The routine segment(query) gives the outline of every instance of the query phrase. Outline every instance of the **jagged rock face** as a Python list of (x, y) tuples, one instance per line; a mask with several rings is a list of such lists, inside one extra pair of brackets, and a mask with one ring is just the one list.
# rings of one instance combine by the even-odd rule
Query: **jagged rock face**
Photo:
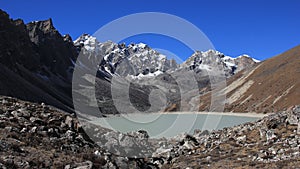
[(54, 27), (51, 19), (47, 19), (49, 20), (41, 21), (31, 22), (26, 25), (27, 30), (31, 41), (38, 46), (38, 52), (41, 56), (40, 59), (41, 65), (47, 66), (45, 67), (49, 69), (48, 71), (63, 76), (64, 78), (71, 79), (72, 73), (70, 66), (73, 66), (72, 63), (76, 58), (77, 52), (73, 45), (71, 37), (69, 36), (62, 37), (58, 31)]
[[(100, 66), (100, 71), (102, 71), (111, 74), (109, 75), (116, 74), (126, 77), (127, 76), (137, 76), (142, 77), (146, 75), (150, 76), (153, 75), (157, 75), (170, 69), (174, 69), (178, 66), (174, 60), (169, 60), (163, 55), (157, 52), (149, 47), (145, 44), (131, 44), (127, 46), (124, 44), (117, 44), (110, 41), (102, 43), (98, 42), (95, 38), (89, 35), (85, 34), (74, 41), (74, 45), (82, 47), (82, 54), (87, 55), (88, 59), (92, 59), (92, 62), (98, 61)], [(94, 57), (100, 57), (96, 59)]]
[(26, 25), (20, 19), (15, 21), (11, 20), (5, 12), (1, 11), (0, 14), (1, 25), (0, 30), (1, 28), (0, 36), (2, 40), (0, 44), (1, 51), (0, 55), (2, 59), (0, 62), (12, 69), (15, 69), (16, 64), (21, 65), (28, 69), (37, 73), (41, 73), (42, 75), (46, 76), (50, 73), (58, 74), (65, 78), (71, 79), (72, 73), (71, 69), (68, 68), (72, 65), (72, 60), (76, 60), (77, 52), (69, 35), (69, 38), (65, 40), (54, 27), (51, 19), (43, 21), (32, 22)]
[(58, 35), (58, 31), (54, 28), (52, 21), (52, 19), (47, 19), (49, 20), (41, 21), (36, 21), (28, 23), (26, 26), (29, 31), (29, 36), (32, 42), (38, 45), (42, 42), (44, 41), (44, 37), (46, 33), (47, 34), (50, 36), (56, 36)]
[(4, 11), (0, 11), (0, 36), (1, 40), (0, 45), (0, 61), (1, 65), (0, 86), (0, 95), (7, 95), (32, 101), (43, 101), (54, 106), (70, 111), (70, 109), (65, 107), (72, 107), (71, 94), (71, 82), (73, 67), (73, 62), (77, 56), (77, 51), (73, 44), (70, 36), (62, 37), (54, 27), (51, 19), (46, 21), (32, 22), (26, 25), (20, 19), (14, 20), (9, 19), (9, 17)]
[[(180, 68), (183, 69), (212, 71), (217, 67), (220, 69), (224, 70), (226, 76), (229, 77), (244, 69), (254, 66), (258, 61), (248, 56), (241, 56), (237, 58), (232, 58), (214, 50), (210, 50), (205, 52), (201, 52), (197, 51), (182, 64), (178, 64), (173, 60), (168, 60), (167, 57), (150, 48), (150, 47), (143, 43), (137, 44), (131, 44), (127, 46), (124, 44), (117, 44), (110, 41), (102, 43), (98, 42), (96, 38), (84, 33), (83, 35), (73, 42), (76, 46), (83, 49), (83, 54), (88, 54), (87, 58), (91, 59), (96, 56), (102, 58), (100, 65), (101, 70), (110, 74), (118, 74), (122, 76), (130, 76), (133, 78), (140, 78), (156, 76), (165, 72), (171, 72)], [(97, 60), (94, 59), (93, 62)]]
[(35, 45), (31, 43), (30, 39), (28, 36), (26, 27), (22, 20), (16, 20), (14, 21), (10, 19), (8, 14), (1, 10), (0, 11), (0, 36), (1, 40), (0, 47), (0, 62), (11, 69), (16, 70), (15, 68), (16, 64), (20, 64), (31, 70), (38, 70), (40, 63), (39, 61), (40, 57), (38, 53)]

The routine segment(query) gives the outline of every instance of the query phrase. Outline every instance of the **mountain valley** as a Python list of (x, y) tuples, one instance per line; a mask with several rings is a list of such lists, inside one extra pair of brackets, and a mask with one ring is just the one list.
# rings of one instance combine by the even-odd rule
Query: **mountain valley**
[[(259, 61), (245, 54), (234, 57), (228, 56), (214, 49), (206, 51), (196, 51), (181, 64), (143, 43), (128, 44), (109, 41), (100, 43), (94, 35), (84, 34), (74, 40), (68, 35), (61, 35), (51, 19), (26, 23), (20, 19), (12, 20), (6, 12), (0, 10), (0, 151), (0, 168), (63, 168), (67, 169), (118, 168), (165, 168), (264, 168), (297, 168), (300, 164), (300, 45), (267, 60)], [(131, 113), (177, 113), (180, 112), (224, 112), (248, 114), (266, 114), (262, 119), (217, 130), (195, 130), (193, 134), (183, 133), (170, 138), (151, 138), (145, 129), (123, 133), (89, 123), (89, 119), (112, 117), (117, 117)], [(125, 153), (129, 156), (121, 155)]]

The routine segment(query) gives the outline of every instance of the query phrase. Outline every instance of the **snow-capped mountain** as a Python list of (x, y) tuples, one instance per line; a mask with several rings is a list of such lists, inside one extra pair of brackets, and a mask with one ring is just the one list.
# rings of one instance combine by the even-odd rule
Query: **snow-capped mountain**
[(99, 57), (101, 58), (99, 70), (103, 72), (107, 73), (111, 75), (115, 74), (123, 76), (138, 77), (154, 76), (159, 74), (168, 70), (174, 69), (179, 65), (173, 60), (168, 60), (166, 56), (152, 49), (147, 45), (142, 43), (136, 44), (131, 44), (127, 46), (124, 44), (117, 44), (113, 42), (109, 41), (102, 43), (97, 41), (96, 38), (86, 34), (84, 34), (74, 41), (74, 45), (81, 47), (81, 52), (87, 56), (89, 60), (93, 58), (96, 60), (100, 58), (94, 58), (95, 57)]
[[(86, 34), (73, 41), (70, 35), (63, 36), (55, 28), (51, 19), (32, 22), (26, 24), (20, 19), (14, 20), (9, 18), (8, 14), (0, 9), (0, 36), (2, 40), (0, 44), (0, 72), (0, 94), (50, 105), (68, 112), (74, 112), (74, 105), (79, 104), (93, 112), (100, 110), (102, 114), (130, 113), (135, 111), (118, 110), (115, 106), (115, 101), (112, 96), (112, 87), (120, 87), (118, 91), (123, 91), (127, 81), (114, 86), (111, 76), (123, 76), (138, 80), (129, 84), (129, 100), (135, 108), (141, 111), (147, 111), (155, 102), (155, 110), (174, 111), (209, 111), (211, 106), (212, 87), (211, 80), (206, 72), (215, 72), (216, 67), (220, 67), (225, 70), (227, 77), (238, 74), (228, 79), (227, 87), (219, 89), (225, 92), (227, 99), (225, 107), (226, 111), (251, 112), (270, 112), (274, 110), (282, 110), (299, 103), (299, 75), (299, 46), (284, 53), (261, 63), (247, 55), (236, 57), (227, 56), (218, 51), (212, 50), (201, 52), (197, 51), (183, 63), (179, 64), (142, 43), (128, 45), (111, 42), (98, 42), (96, 38)], [(94, 68), (99, 70), (97, 75), (94, 79), (91, 71), (84, 71)], [(150, 96), (155, 95), (159, 96), (151, 103)], [(78, 58), (79, 53), (84, 54), (84, 60)], [(192, 72), (195, 77), (184, 76)], [(76, 72), (78, 76), (74, 79), (74, 71), (81, 68)], [(120, 92), (121, 96), (116, 98), (122, 98), (124, 93)], [(167, 102), (166, 106), (160, 104)], [(200, 104), (198, 99), (201, 94)]]
[[(118, 44), (111, 41), (103, 42), (99, 42), (95, 37), (85, 34), (73, 42), (80, 52), (79, 58), (76, 63), (87, 69), (95, 68), (97, 71), (96, 91), (96, 95), (100, 96), (98, 100), (98, 105), (103, 113), (118, 113), (118, 110), (114, 107), (111, 93), (111, 83), (112, 77), (123, 77), (132, 82), (130, 88), (133, 104), (140, 110), (147, 110), (151, 104), (149, 102), (149, 95), (154, 88), (158, 88), (166, 94), (167, 109), (173, 105), (177, 105), (171, 110), (178, 110), (178, 98), (181, 98), (185, 104), (179, 109), (189, 111), (197, 111), (197, 93), (203, 93), (211, 90), (210, 77), (207, 73), (211, 71), (220, 77), (217, 70), (224, 70), (226, 77), (230, 77), (239, 71), (252, 66), (257, 62), (248, 56), (242, 56), (235, 58), (230, 57), (214, 50), (209, 50), (205, 52), (201, 52), (197, 51), (182, 64), (175, 63), (175, 60), (170, 60), (164, 55), (156, 51), (147, 45), (142, 43), (134, 44)], [(189, 77), (182, 77), (175, 79), (179, 75), (189, 74), (192, 70), (197, 83), (193, 83)], [(122, 84), (118, 84), (115, 88), (121, 92), (126, 87)], [(86, 92), (79, 91), (79, 93), (89, 93), (90, 88), (85, 88)], [(181, 92), (189, 94), (182, 99)], [(157, 106), (157, 112), (165, 108)], [(165, 100), (155, 100), (159, 103), (163, 103)], [(179, 89), (178, 83), (185, 87)], [(131, 112), (135, 110), (121, 110), (127, 112)], [(89, 94), (84, 96), (89, 98)], [(195, 100), (192, 102), (189, 100)]]
[(239, 71), (252, 66), (258, 61), (252, 58), (247, 55), (243, 55), (236, 58), (224, 55), (223, 53), (214, 50), (210, 50), (203, 52), (197, 51), (182, 64), (177, 64), (175, 60), (170, 60), (164, 55), (152, 49), (147, 45), (142, 43), (136, 44), (131, 44), (127, 46), (124, 44), (117, 44), (111, 41), (103, 42), (98, 42), (96, 38), (86, 34), (84, 34), (74, 41), (74, 45), (81, 47), (81, 52), (87, 55), (88, 59), (94, 58), (94, 62), (98, 59), (93, 57), (101, 57), (102, 59), (100, 63), (100, 71), (113, 75), (115, 74), (135, 78), (154, 77), (165, 72), (171, 72), (177, 69), (188, 69), (192, 70), (196, 69), (204, 71), (211, 71), (215, 68), (221, 66), (227, 77), (233, 75)]
[(192, 70), (197, 69), (209, 71), (213, 71), (216, 67), (223, 69), (227, 77), (231, 76), (244, 69), (252, 66), (256, 63), (260, 61), (254, 59), (247, 55), (242, 55), (235, 58), (228, 56), (227, 56), (222, 53), (218, 51), (213, 50), (209, 50), (204, 52), (198, 51), (197, 51), (182, 64), (181, 67), (187, 67)]

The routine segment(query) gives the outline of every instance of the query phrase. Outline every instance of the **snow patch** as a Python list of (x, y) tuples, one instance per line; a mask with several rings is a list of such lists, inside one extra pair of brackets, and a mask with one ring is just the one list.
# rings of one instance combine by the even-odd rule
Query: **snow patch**
[(141, 73), (134, 77), (135, 76), (130, 76), (133, 77), (135, 78), (133, 79), (138, 78), (136, 79), (148, 78), (155, 77), (161, 74), (163, 74), (163, 72), (159, 70), (152, 73), (149, 73), (145, 75)]
[(250, 56), (246, 54), (243, 54), (237, 57), (238, 58), (246, 57), (251, 59), (255, 62), (258, 63), (262, 61), (255, 59)]
[(200, 64), (199, 67), (199, 69), (210, 71), (211, 71), (211, 67), (208, 65)]
[(140, 43), (136, 45), (140, 48), (145, 48), (147, 45), (143, 43)]

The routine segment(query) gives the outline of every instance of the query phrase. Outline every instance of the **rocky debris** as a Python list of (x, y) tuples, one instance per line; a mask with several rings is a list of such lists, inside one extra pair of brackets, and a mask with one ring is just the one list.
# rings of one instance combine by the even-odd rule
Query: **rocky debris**
[[(62, 168), (71, 169), (112, 168), (145, 168), (148, 164), (141, 162), (141, 159), (130, 159), (126, 157), (117, 156), (103, 148), (105, 146), (96, 144), (88, 137), (79, 123), (75, 115), (61, 112), (48, 106), (43, 103), (39, 104), (21, 101), (14, 98), (0, 96), (0, 168)], [(146, 138), (148, 134), (144, 131), (135, 133), (135, 137)], [(121, 144), (130, 144), (130, 140), (126, 141)], [(108, 130), (102, 129), (109, 134)], [(113, 145), (114, 141), (109, 143)]]
[(86, 130), (88, 134), (91, 139), (97, 144), (108, 151), (117, 155), (129, 157), (131, 158), (136, 157), (140, 158), (141, 157), (150, 157), (154, 151), (156, 141), (152, 142), (148, 139), (149, 137), (146, 131), (142, 131), (132, 132), (126, 134), (114, 131), (110, 131), (101, 129), (101, 127), (95, 126), (91, 127), (91, 125), (89, 125), (89, 127), (84, 126), (85, 132)]
[[(142, 130), (125, 134), (108, 130), (100, 127), (88, 127), (94, 131), (91, 136), (84, 123), (79, 123), (75, 115), (63, 113), (44, 104), (38, 104), (21, 101), (10, 97), (0, 97), (0, 167), (5, 168), (92, 168), (196, 168), (198, 167), (205, 168), (231, 167), (236, 168), (242, 166), (250, 168), (256, 167), (263, 168), (289, 168), (300, 165), (300, 137), (299, 132), (300, 106), (296, 106), (287, 111), (269, 115), (260, 120), (216, 131), (204, 131), (196, 130), (193, 135), (183, 134), (177, 136), (169, 139), (150, 139), (146, 131)], [(135, 150), (144, 153), (142, 154), (134, 154)], [(145, 155), (138, 158), (134, 155)], [(126, 153), (129, 156), (121, 156)]]
[(271, 167), (272, 168), (290, 168), (300, 165), (300, 136), (297, 129), (300, 123), (300, 106), (296, 106), (290, 110), (269, 115), (258, 121), (244, 124), (230, 128), (225, 128), (221, 130), (209, 132), (205, 131), (198, 131), (193, 135), (180, 135), (174, 138), (177, 141), (168, 141), (174, 146), (170, 146), (164, 149), (160, 148), (153, 154), (154, 158), (153, 159), (155, 164), (159, 164), (163, 168), (188, 168), (186, 167), (196, 168), (201, 166), (201, 168), (217, 168), (225, 166), (237, 168), (241, 166), (252, 168), (256, 167), (263, 168)]
[(77, 163), (70, 165), (71, 164), (66, 165), (64, 169), (92, 169), (93, 165), (94, 164), (90, 161), (85, 161), (87, 162)]

